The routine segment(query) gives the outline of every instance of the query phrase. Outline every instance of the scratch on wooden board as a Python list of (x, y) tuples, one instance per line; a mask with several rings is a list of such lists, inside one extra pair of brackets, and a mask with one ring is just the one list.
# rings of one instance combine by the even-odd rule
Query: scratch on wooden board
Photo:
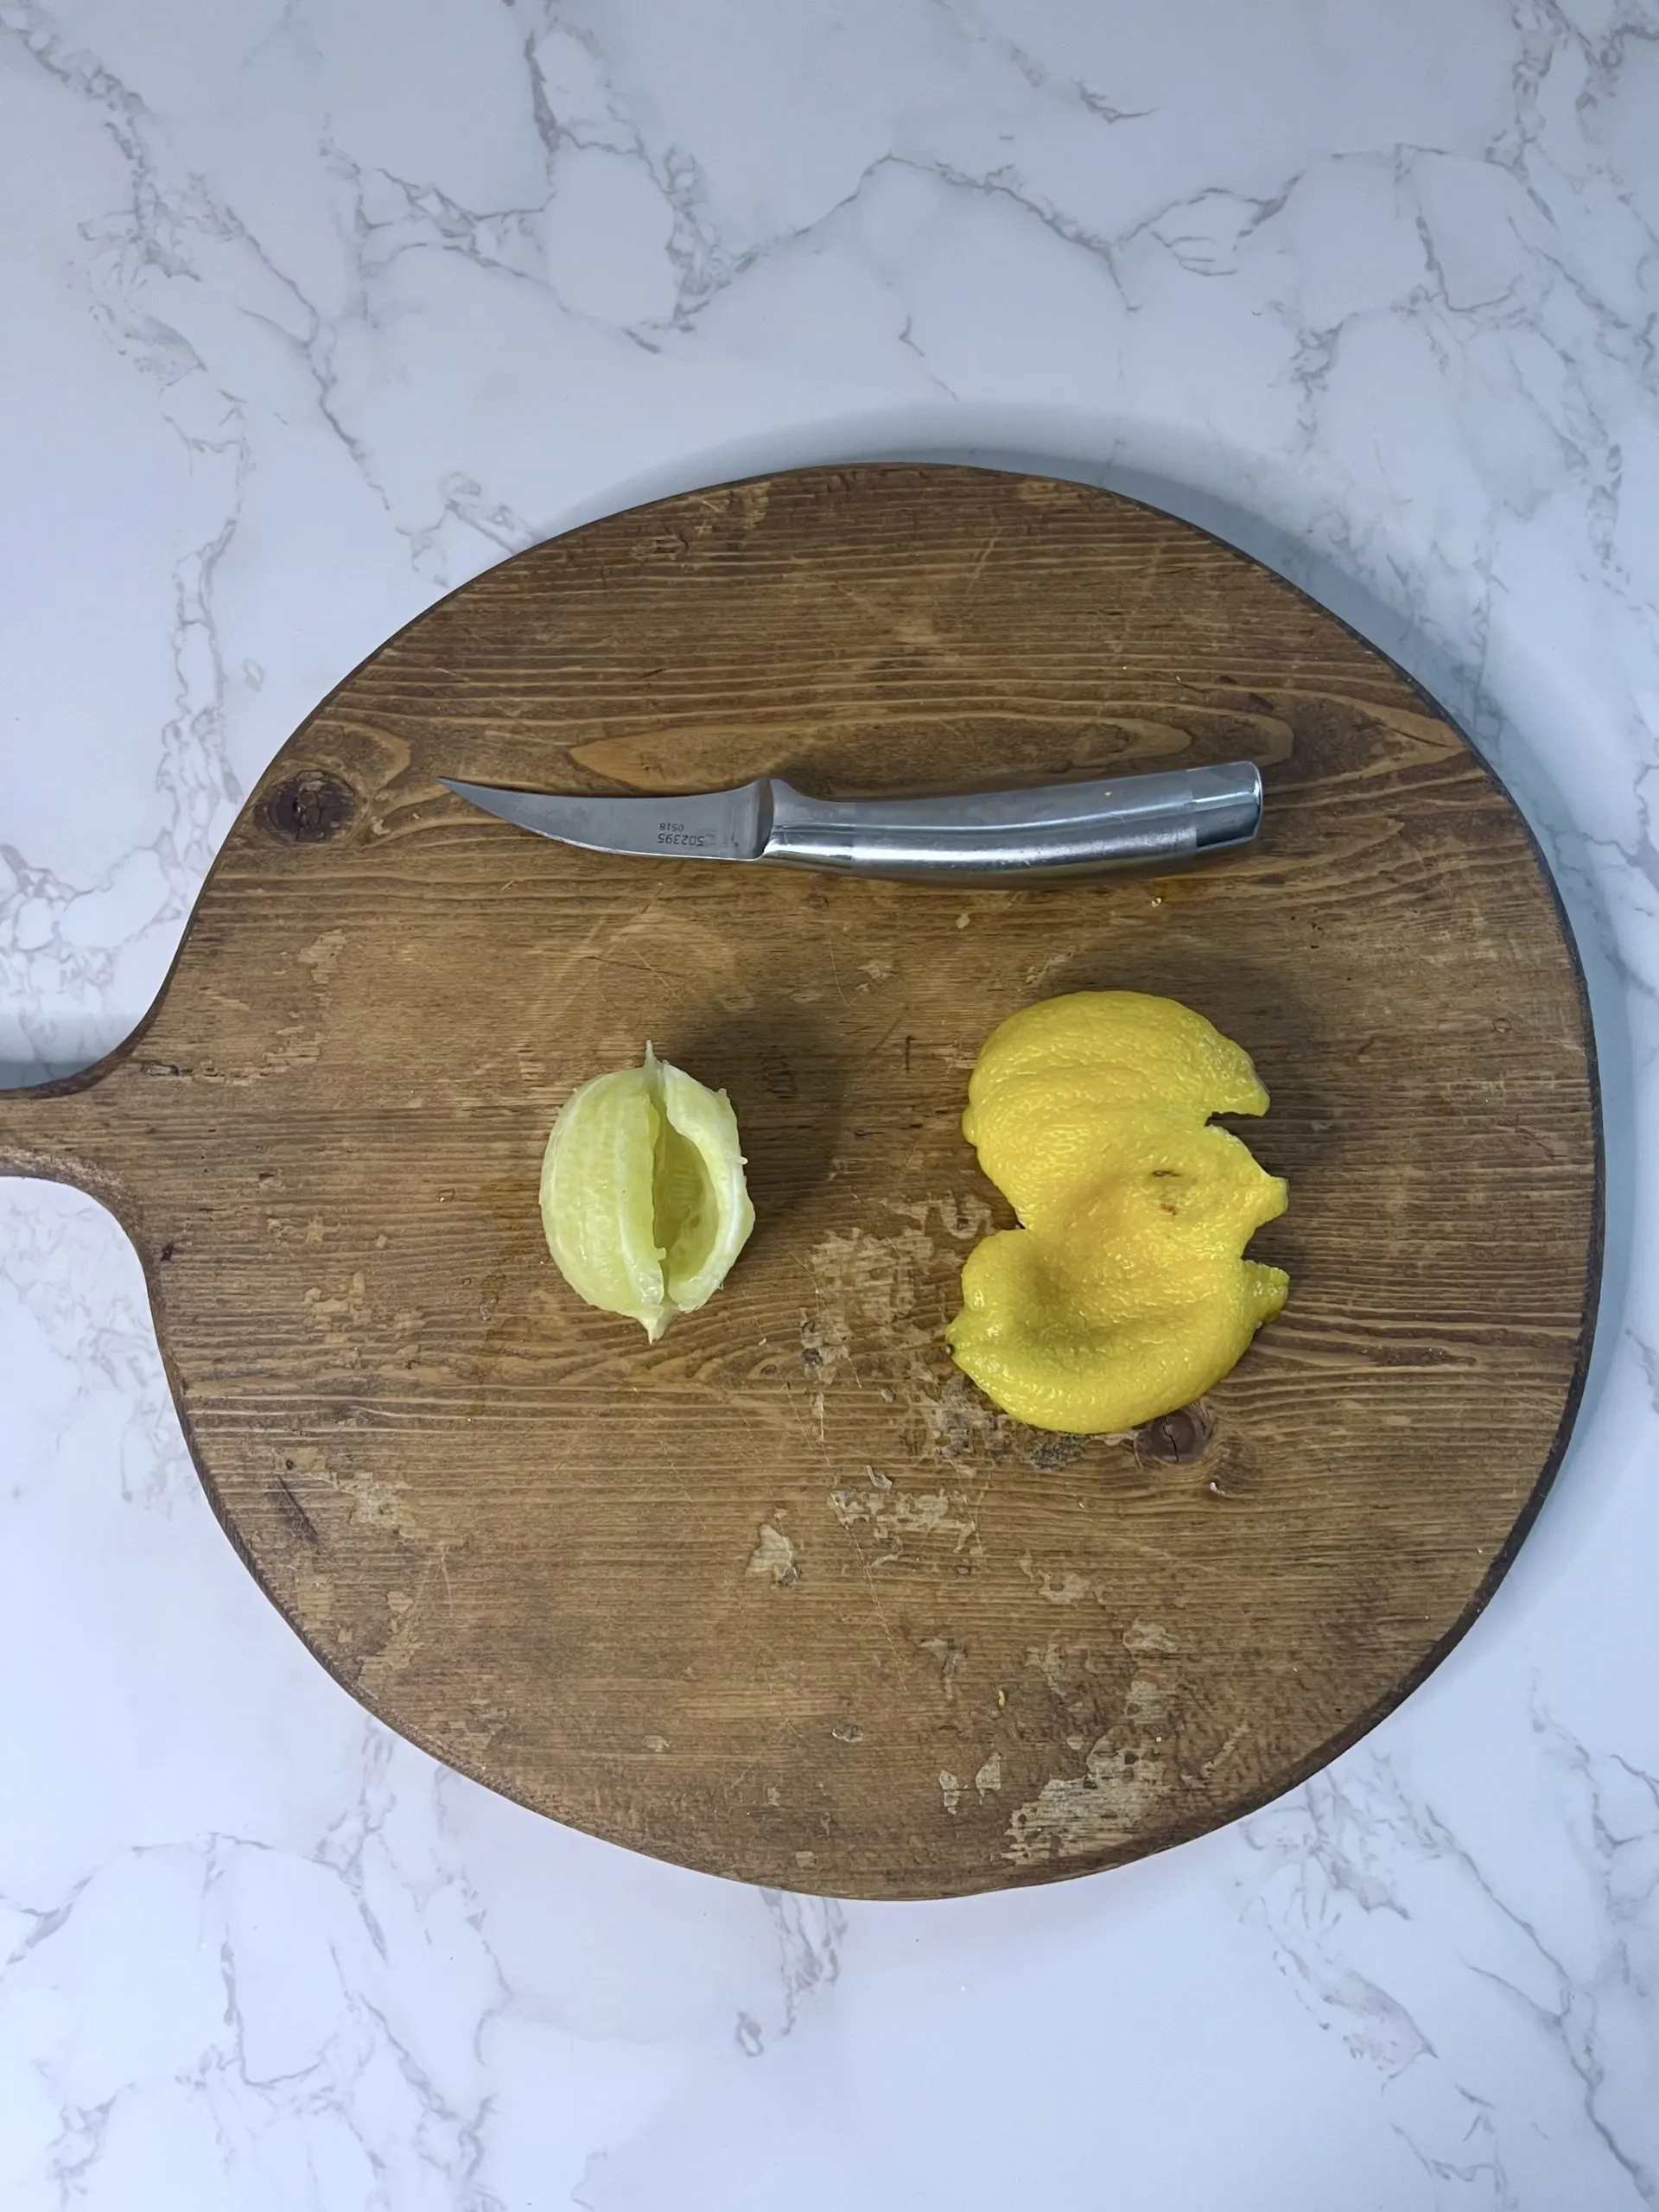
[(923, 1639), (920, 1648), (932, 1654), (939, 1660), (942, 1694), (945, 1702), (954, 1702), (956, 1695), (955, 1680), (966, 1656), (963, 1647), (941, 1636)]
[(747, 1572), (750, 1576), (768, 1577), (776, 1586), (791, 1587), (800, 1580), (800, 1571), (791, 1539), (768, 1522), (760, 1526), (756, 1544), (748, 1558)]
[(1167, 1712), (1169, 1700), (1167, 1694), (1161, 1686), (1146, 1675), (1136, 1675), (1132, 1679), (1124, 1700), (1125, 1719), (1137, 1724), (1150, 1725), (1164, 1719)]
[(849, 1527), (846, 1531), (861, 1571), (873, 1607), (894, 1660), (900, 1658), (900, 1650), (878, 1590), (872, 1565), (864, 1553), (855, 1531)]
[(314, 982), (320, 987), (326, 986), (332, 976), (346, 944), (346, 933), (342, 928), (333, 928), (321, 933), (297, 956), (301, 963), (310, 969)]
[(963, 585), (961, 600), (964, 603), (970, 599), (990, 557), (1002, 534), (1002, 525), (997, 524), (993, 527), (974, 561)]
[(1121, 1640), (1126, 1650), (1137, 1655), (1173, 1654), (1181, 1649), (1179, 1640), (1167, 1630), (1157, 1623), (1135, 1620), (1123, 1632)]
[(855, 1523), (867, 1523), (888, 1548), (883, 1564), (906, 1555), (906, 1538), (953, 1537), (948, 1555), (954, 1556), (968, 1551), (976, 1560), (982, 1554), (976, 1518), (965, 1511), (966, 1494), (937, 1491), (912, 1493), (890, 1484), (873, 1494), (844, 1486), (829, 1493), (830, 1511), (843, 1528), (850, 1529)]
[(1082, 1776), (1056, 1777), (1045, 1783), (1036, 1798), (1019, 1807), (1010, 1819), (1004, 1859), (1017, 1865), (1032, 1866), (1056, 1858), (1077, 1856), (1131, 1841), (1167, 1789), (1164, 1760), (1139, 1747), (1116, 1747), (1109, 1738), (1101, 1738), (1089, 1751)]

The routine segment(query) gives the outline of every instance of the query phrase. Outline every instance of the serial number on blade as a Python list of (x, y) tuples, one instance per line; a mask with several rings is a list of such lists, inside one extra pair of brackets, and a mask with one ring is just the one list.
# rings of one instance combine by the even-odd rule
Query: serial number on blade
[(690, 830), (684, 823), (672, 822), (659, 822), (655, 840), (659, 846), (678, 847), (702, 849), (712, 843), (712, 838), (708, 835)]

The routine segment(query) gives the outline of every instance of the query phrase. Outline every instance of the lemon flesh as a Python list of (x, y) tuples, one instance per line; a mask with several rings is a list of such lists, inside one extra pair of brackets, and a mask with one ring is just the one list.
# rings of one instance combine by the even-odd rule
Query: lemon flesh
[(545, 1150), (540, 1186), (541, 1213), (550, 1252), (566, 1281), (588, 1305), (639, 1321), (652, 1343), (659, 1340), (676, 1314), (697, 1310), (718, 1290), (754, 1226), (736, 1119), (728, 1098), (655, 1056), (648, 1045), (643, 1065), (601, 1076), (581, 1086), (560, 1110)]
[(1044, 1001), (1010, 1017), (988, 1039), (972, 1075), (963, 1130), (1022, 1225), (981, 1242), (963, 1269), (963, 1309), (947, 1332), (953, 1358), (1000, 1408), (1034, 1427), (1077, 1433), (1122, 1433), (1192, 1402), (1231, 1370), (1259, 1328), (1283, 1307), (1290, 1284), (1283, 1271), (1242, 1257), (1253, 1231), (1286, 1210), (1287, 1185), (1260, 1167), (1245, 1144), (1209, 1121), (1214, 1114), (1263, 1115), (1269, 1102), (1248, 1055), (1199, 1014), (1174, 1001), (1128, 992), (1086, 992)]

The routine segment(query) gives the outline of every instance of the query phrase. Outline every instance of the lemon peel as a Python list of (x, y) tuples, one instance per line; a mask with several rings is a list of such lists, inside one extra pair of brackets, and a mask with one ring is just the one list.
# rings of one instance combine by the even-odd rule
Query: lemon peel
[(724, 1091), (715, 1091), (657, 1056), (647, 1043), (643, 1065), (598, 1076), (580, 1087), (560, 1110), (548, 1141), (541, 1173), (540, 1207), (549, 1251), (569, 1286), (590, 1306), (637, 1320), (655, 1344), (677, 1314), (699, 1309), (718, 1290), (752, 1231), (753, 1221), (735, 1116)]
[(1001, 1409), (1035, 1427), (1079, 1434), (1127, 1431), (1192, 1402), (1231, 1370), (1261, 1326), (1283, 1307), (1290, 1284), (1283, 1271), (1242, 1257), (1253, 1231), (1286, 1210), (1287, 1185), (1262, 1169), (1240, 1139), (1210, 1123), (1212, 1114), (1263, 1115), (1269, 1102), (1248, 1055), (1196, 1012), (1173, 1001), (1129, 991), (1076, 993), (1033, 1005), (1003, 1021), (984, 1045), (972, 1076), (963, 1128), (986, 1173), (1011, 1201), (1022, 1226), (987, 1237), (971, 1253), (963, 1272), (963, 1307), (946, 1332), (954, 1359)]

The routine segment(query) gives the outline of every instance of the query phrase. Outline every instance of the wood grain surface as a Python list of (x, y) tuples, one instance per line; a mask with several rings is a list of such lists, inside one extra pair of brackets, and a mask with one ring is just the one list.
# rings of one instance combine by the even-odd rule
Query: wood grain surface
[[(1190, 527), (1094, 489), (951, 467), (862, 467), (737, 484), (619, 515), (505, 563), (424, 615), (358, 669), (287, 745), (228, 838), (159, 1005), (137, 1038), (85, 1079), (0, 1099), (0, 1165), (79, 1182), (111, 1205), (137, 1246), (190, 1448), (232, 1542), (321, 1662), (388, 1723), (455, 1767), (563, 1821), (690, 1866), (785, 1887), (883, 1897), (961, 1893), (1084, 1872), (1197, 1835), (1284, 1790), (1389, 1710), (1467, 1625), (1500, 1576), (1554, 1468), (1582, 1381), (1599, 1257), (1599, 1116), (1581, 986), (1552, 893), (1520, 817), (1458, 734), (1389, 664), (1290, 587)], [(1043, 995), (1119, 985), (1180, 997), (1248, 1047), (1274, 1098), (1248, 1141), (1293, 1198), (1251, 1249), (1291, 1271), (1290, 1306), (1204, 1406), (1125, 1443), (1041, 1437), (996, 1415), (951, 1366), (941, 1341), (971, 1243), (1006, 1216), (957, 1127), (974, 1053), (997, 1020)], [(968, 892), (575, 854), (483, 817), (440, 789), (439, 776), (614, 793), (706, 788), (778, 771), (825, 795), (906, 791), (1244, 756), (1264, 768), (1268, 826), (1257, 848), (1207, 869), (1043, 890)], [(760, 1226), (724, 1292), (660, 1343), (577, 1303), (550, 1267), (537, 1218), (537, 1164), (556, 1107), (587, 1077), (637, 1060), (645, 1041), (734, 1098)]]

